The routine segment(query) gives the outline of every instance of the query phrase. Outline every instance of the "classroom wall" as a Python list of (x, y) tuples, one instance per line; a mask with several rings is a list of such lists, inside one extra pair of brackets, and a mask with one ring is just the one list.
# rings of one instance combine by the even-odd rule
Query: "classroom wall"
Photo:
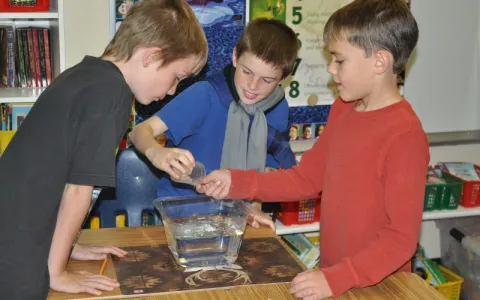
[(110, 14), (114, 14), (110, 8), (110, 0), (68, 0), (63, 2), (63, 16), (65, 23), (65, 67), (68, 68), (76, 64), (82, 60), (85, 55), (100, 56), (109, 42), (111, 37), (112, 19)]
[(480, 6), (478, 0), (462, 0), (458, 1), (444, 0), (412, 0), (411, 9), (417, 21), (420, 30), (418, 44), (408, 64), (405, 82), (405, 96), (410, 102), (420, 118), (427, 133), (437, 132), (471, 130), (480, 129), (480, 94), (479, 90), (480, 56), (479, 44), (480, 30)]

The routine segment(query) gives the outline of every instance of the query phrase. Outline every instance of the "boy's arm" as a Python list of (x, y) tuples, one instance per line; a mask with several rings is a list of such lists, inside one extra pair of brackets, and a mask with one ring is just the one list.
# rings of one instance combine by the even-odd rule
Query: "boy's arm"
[(92, 186), (87, 186), (68, 184), (66, 186), (60, 203), (55, 230), (50, 251), (48, 264), (51, 277), (59, 276), (66, 268), (66, 266), (74, 240), (84, 220), (91, 202), (91, 199), (93, 188)]
[(322, 188), (323, 184), (323, 179), (326, 162), (326, 157), (330, 136), (335, 133), (333, 127), (336, 119), (347, 106), (341, 99), (337, 99), (332, 106), (329, 115), (328, 124), (321, 139), (317, 140), (312, 148), (304, 153), (302, 157), (301, 162), (291, 169), (265, 173), (259, 173), (254, 170), (245, 171), (237, 170), (231, 170), (231, 186), (227, 197), (235, 199), (260, 199), (267, 202), (286, 201), (295, 201), (307, 199), (318, 195)]
[(184, 173), (188, 173), (193, 167), (194, 159), (191, 153), (187, 150), (176, 148), (166, 148), (158, 143), (155, 138), (157, 136), (165, 132), (169, 129), (164, 122), (157, 116), (154, 116), (134, 127), (131, 134), (131, 139), (135, 147), (148, 158), (149, 161), (157, 168), (168, 173), (172, 178), (179, 178)]
[[(69, 151), (68, 156), (70, 160), (69, 172), (66, 176), (67, 185), (64, 191), (57, 216), (57, 221), (48, 261), (50, 276), (50, 286), (55, 290), (74, 293), (81, 292), (86, 292), (98, 295), (101, 290), (110, 290), (119, 285), (116, 281), (97, 274), (81, 273), (70, 273), (65, 270), (73, 242), (87, 213), (91, 201), (93, 186), (115, 186), (115, 152), (121, 138), (125, 132), (127, 121), (123, 114), (109, 113), (96, 113), (81, 114), (81, 121), (69, 128), (72, 132), (71, 142), (65, 146)], [(100, 96), (94, 94), (97, 89), (90, 89), (89, 99)]]
[(378, 232), (376, 240), (372, 240), (366, 248), (351, 256), (345, 258), (336, 265), (322, 269), (332, 291), (334, 295), (338, 295), (353, 287), (366, 287), (377, 283), (406, 264), (414, 254), (418, 239), (422, 220), (425, 186), (425, 178), (429, 161), (429, 148), (427, 139), (422, 130), (404, 134), (395, 140), (388, 150), (384, 165), (386, 173), (385, 182), (385, 208), (390, 221), (389, 225)]
[(148, 158), (154, 166), (168, 173), (170, 176), (177, 177), (182, 174), (177, 174), (173, 169), (184, 170), (184, 166), (190, 169), (193, 167), (194, 159), (192, 155), (189, 151), (177, 148), (166, 148), (159, 144), (155, 139), (156, 136), (165, 133), (168, 139), (172, 140), (175, 145), (179, 145), (184, 138), (194, 133), (202, 124), (208, 114), (210, 93), (208, 83), (204, 82), (198, 82), (189, 87), (149, 119), (135, 126), (131, 134), (132, 141), (136, 148)]
[(101, 290), (111, 290), (119, 285), (117, 282), (104, 276), (99, 276), (95, 274), (74, 274), (66, 271), (66, 268), (73, 242), (82, 224), (91, 202), (93, 187), (71, 184), (67, 184), (64, 191), (58, 212), (56, 225), (49, 254), (48, 265), (50, 277), (50, 287), (54, 290), (71, 293), (77, 293), (84, 292), (99, 295)]

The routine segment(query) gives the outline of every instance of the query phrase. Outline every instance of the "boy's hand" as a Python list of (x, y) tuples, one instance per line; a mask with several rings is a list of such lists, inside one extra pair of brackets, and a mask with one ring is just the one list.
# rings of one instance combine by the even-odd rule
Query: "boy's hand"
[(291, 284), (290, 293), (296, 297), (305, 300), (319, 300), (327, 298), (332, 296), (332, 292), (328, 283), (322, 271), (318, 270), (309, 270), (299, 274), (292, 280)]
[(275, 232), (276, 229), (275, 224), (271, 218), (266, 214), (257, 208), (251, 207), (249, 216), (247, 220), (249, 224), (253, 227), (257, 229), (260, 228), (260, 225), (264, 225), (270, 227)]
[(128, 254), (126, 251), (116, 247), (110, 246), (93, 246), (81, 244), (77, 243), (73, 249), (71, 256), (72, 259), (81, 260), (102, 260), (106, 258), (109, 253), (118, 257), (123, 257)]
[(229, 170), (216, 170), (206, 176), (196, 188), (199, 193), (203, 193), (216, 199), (225, 199), (229, 192), (231, 184), (231, 174)]
[(147, 149), (145, 154), (152, 164), (159, 169), (169, 174), (172, 178), (177, 179), (181, 178), (182, 176), (191, 174), (192, 170), (194, 166), (195, 162), (193, 155), (187, 150), (176, 148), (172, 148), (156, 147)]
[(102, 275), (89, 273), (90, 272), (82, 271), (77, 273), (73, 273), (65, 271), (56, 276), (50, 276), (50, 287), (57, 291), (69, 293), (87, 293), (95, 295), (101, 295), (101, 290), (107, 291), (111, 291), (115, 288), (119, 287), (119, 283), (115, 280), (114, 280)]

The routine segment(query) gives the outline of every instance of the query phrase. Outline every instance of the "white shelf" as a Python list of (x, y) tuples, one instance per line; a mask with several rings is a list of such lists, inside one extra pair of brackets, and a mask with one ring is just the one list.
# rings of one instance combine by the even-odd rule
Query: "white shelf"
[(281, 235), (299, 233), (313, 232), (317, 232), (320, 230), (320, 226), (319, 222), (311, 223), (312, 224), (296, 225), (285, 226), (278, 220), (277, 219), (275, 223), (276, 227), (276, 233), (277, 235)]
[(58, 12), (3, 12), (5, 13), (0, 13), (0, 20), (8, 20), (29, 19), (36, 19), (34, 20), (43, 19), (56, 19), (60, 18)]
[(446, 219), (453, 218), (465, 217), (474, 216), (480, 216), (480, 207), (469, 208), (465, 208), (465, 207), (460, 206), (455, 210), (438, 210), (426, 212), (424, 212), (423, 217), (423, 221), (430, 220)]
[(40, 94), (45, 88), (0, 88), (0, 103), (14, 103), (31, 102), (35, 102)]
[[(440, 210), (425, 212), (423, 214), (423, 221), (444, 219), (465, 217), (474, 216), (480, 216), (480, 207), (466, 208), (460, 206), (455, 210)], [(278, 219), (275, 223), (276, 227), (276, 234), (279, 235), (292, 234), (299, 233), (316, 232), (320, 230), (320, 225), (318, 222), (309, 224), (299, 225), (294, 225), (286, 226), (282, 224)]]

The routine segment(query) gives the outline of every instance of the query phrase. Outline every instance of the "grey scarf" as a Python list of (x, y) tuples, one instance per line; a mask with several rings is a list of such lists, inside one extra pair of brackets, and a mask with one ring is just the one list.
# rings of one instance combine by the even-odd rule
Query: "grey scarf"
[[(274, 106), (284, 98), (284, 89), (278, 85), (268, 97), (254, 104), (245, 104), (235, 95), (238, 101), (232, 101), (228, 110), (228, 116), (224, 141), (221, 160), (221, 168), (231, 168), (247, 170), (252, 169), (263, 172), (266, 164), (267, 146), (267, 122), (265, 112)], [(253, 117), (249, 135), (250, 116)], [(228, 82), (234, 78), (226, 78)], [(231, 91), (235, 94), (237, 92)]]

